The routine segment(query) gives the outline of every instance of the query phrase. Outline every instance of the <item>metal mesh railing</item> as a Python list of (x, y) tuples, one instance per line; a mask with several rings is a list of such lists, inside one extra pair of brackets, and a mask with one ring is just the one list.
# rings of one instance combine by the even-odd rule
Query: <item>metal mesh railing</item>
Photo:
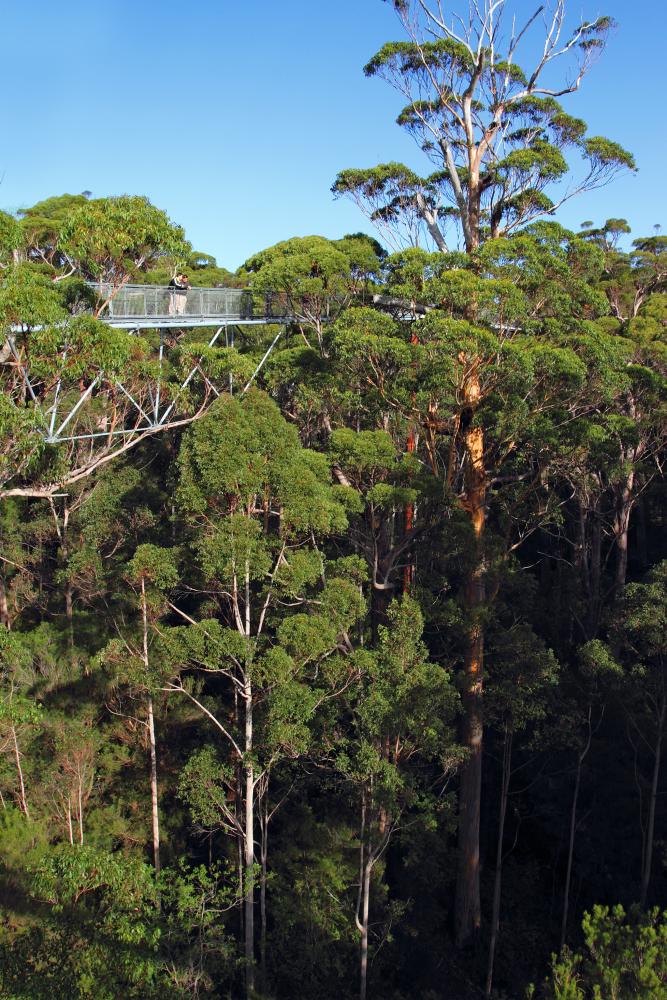
[(113, 289), (111, 285), (102, 283), (88, 283), (100, 302), (111, 297), (101, 317), (120, 320), (129, 319), (140, 320), (150, 318), (176, 320), (181, 316), (194, 319), (229, 320), (279, 318), (286, 316), (287, 304), (284, 296), (272, 294), (257, 298), (250, 289), (191, 287), (183, 294), (168, 286), (143, 285), (125, 285), (112, 295)]
[(175, 289), (165, 286), (139, 285), (125, 285), (113, 294), (111, 285), (91, 284), (92, 288), (101, 301), (112, 296), (105, 311), (110, 318), (176, 318), (181, 315), (191, 317), (219, 319), (251, 318), (254, 312), (252, 295), (247, 289), (215, 288), (189, 288), (186, 294), (179, 294)]

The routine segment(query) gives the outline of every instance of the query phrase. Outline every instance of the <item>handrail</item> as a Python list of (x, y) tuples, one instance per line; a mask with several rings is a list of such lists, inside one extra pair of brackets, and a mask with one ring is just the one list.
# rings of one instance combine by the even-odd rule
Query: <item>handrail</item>
[(174, 321), (179, 317), (198, 320), (208, 319), (217, 320), (251, 319), (261, 317), (283, 318), (287, 311), (287, 304), (283, 296), (269, 295), (260, 304), (256, 303), (252, 290), (245, 288), (224, 288), (190, 287), (185, 294), (176, 288), (168, 286), (143, 284), (126, 284), (115, 290), (110, 283), (87, 282), (88, 287), (94, 291), (100, 303), (108, 301), (100, 317), (116, 320), (157, 318)]

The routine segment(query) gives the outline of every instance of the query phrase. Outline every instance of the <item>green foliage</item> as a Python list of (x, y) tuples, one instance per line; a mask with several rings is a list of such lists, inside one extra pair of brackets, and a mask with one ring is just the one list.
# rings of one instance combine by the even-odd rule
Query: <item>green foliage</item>
[(178, 501), (191, 518), (204, 518), (212, 499), (220, 511), (234, 515), (228, 521), (212, 524), (209, 520), (204, 542), (213, 560), (225, 559), (225, 564), (242, 566), (247, 557), (253, 566), (253, 575), (265, 573), (262, 553), (264, 549), (255, 522), (244, 523), (244, 515), (234, 513), (240, 508), (252, 508), (260, 497), (269, 505), (279, 504), (284, 531), (297, 535), (305, 531), (325, 534), (345, 528), (345, 514), (321, 476), (326, 473), (326, 463), (321, 456), (312, 455), (300, 445), (295, 429), (284, 420), (275, 404), (261, 392), (252, 389), (242, 401), (234, 397), (222, 399), (188, 433), (179, 457), (180, 479)]
[[(637, 898), (637, 875), (649, 873), (645, 898), (665, 903), (662, 783), (667, 585), (664, 497), (666, 238), (655, 234), (621, 248), (629, 230), (619, 213), (576, 234), (538, 216), (552, 211), (573, 158), (583, 153), (594, 185), (633, 160), (545, 94), (526, 93), (502, 121), (504, 148), (480, 164), (479, 244), (466, 252), (416, 247), (425, 230), (463, 217), (432, 131), (450, 127), (472, 67), (470, 52), (455, 41), (429, 39), (422, 52), (411, 42), (385, 46), (367, 68), (370, 74), (421, 80), (423, 92), (398, 118), (440, 168), (426, 178), (397, 163), (340, 173), (335, 191), (365, 201), (384, 232), (404, 222), (410, 245), (390, 255), (365, 234), (288, 239), (255, 255), (233, 277), (205, 253), (191, 253), (181, 230), (144, 199), (63, 195), (0, 220), (0, 323), (14, 332), (0, 367), (1, 482), (50, 488), (53, 498), (6, 497), (0, 511), (0, 993), (9, 997), (241, 997), (244, 888), (254, 893), (256, 960), (266, 948), (264, 995), (335, 1000), (352, 993), (358, 975), (360, 865), (370, 864), (369, 995), (396, 997), (476, 994), (477, 966), (450, 946), (459, 783), (465, 765), (466, 689), (457, 685), (474, 630), (483, 633), (482, 940), (491, 903), (489, 845), (496, 818), (498, 738), (511, 737), (511, 782), (503, 850), (504, 883), (495, 978), (498, 996), (515, 997), (544, 977), (564, 881), (575, 750), (579, 761), (569, 911), (588, 911), (580, 941), (554, 961), (545, 997), (663, 996), (664, 914), (592, 907), (595, 900)], [(102, 368), (143, 400), (158, 334), (114, 331), (94, 316), (82, 277), (162, 283), (185, 265), (194, 285), (235, 284), (293, 314), (252, 390), (240, 393), (278, 329), (248, 326), (234, 348), (206, 348), (207, 331), (188, 332), (170, 351), (160, 388), (165, 403), (202, 356), (212, 377), (235, 386), (209, 406), (196, 376), (183, 397), (193, 426), (158, 436), (64, 488), (53, 485), (102, 454), (109, 441), (43, 442), (56, 384), (63, 415)], [(515, 96), (530, 87), (531, 71), (508, 59), (500, 44), (485, 56), (470, 110), (483, 127), (493, 82)], [(98, 433), (122, 425), (124, 399), (99, 385), (75, 425)], [(481, 536), (472, 537), (470, 437), (481, 443)], [(600, 44), (610, 24), (603, 20), (581, 28), (582, 57)], [(160, 828), (160, 874), (150, 868), (154, 787)], [(624, 515), (628, 583), (614, 579)], [(649, 802), (655, 811), (655, 857), (646, 862)], [(256, 857), (242, 860), (249, 814)], [(456, 172), (467, 198), (472, 190), (467, 161)], [(17, 366), (29, 360), (36, 405)], [(446, 85), (435, 98), (430, 73)]]
[(20, 224), (11, 216), (4, 212), (0, 212), (0, 261), (5, 265), (12, 260), (15, 252), (22, 248), (23, 244), (23, 235)]
[(91, 847), (64, 847), (41, 860), (32, 871), (31, 896), (43, 906), (43, 924), (23, 932), (9, 949), (5, 944), (2, 964), (2, 987), (7, 996), (65, 996), (111, 1000), (119, 995), (138, 998), (161, 995), (157, 988), (158, 960), (156, 953), (160, 935), (157, 918), (155, 885), (149, 868), (135, 859), (110, 854)]
[(553, 957), (551, 978), (545, 985), (544, 996), (556, 1000), (602, 1000), (607, 997), (623, 1000), (653, 1000), (662, 995), (667, 986), (667, 915), (655, 909), (643, 915), (635, 910), (627, 914), (621, 905), (613, 906), (595, 906), (591, 912), (585, 914), (583, 922), (585, 949), (582, 953), (564, 952), (561, 958)]
[(136, 272), (147, 270), (164, 255), (185, 256), (190, 248), (185, 238), (182, 228), (171, 223), (164, 212), (156, 208), (144, 197), (121, 196), (87, 201), (72, 211), (67, 217), (60, 231), (58, 244), (62, 251), (84, 277), (118, 284)]
[[(473, 254), (486, 239), (506, 235), (549, 213), (571, 195), (603, 185), (620, 170), (636, 170), (633, 156), (616, 143), (605, 138), (586, 135), (587, 123), (566, 113), (556, 98), (577, 89), (594, 53), (603, 50), (612, 22), (606, 18), (579, 24), (566, 46), (552, 45), (557, 24), (561, 30), (563, 13), (559, 8), (541, 60), (535, 60), (526, 42), (535, 18), (528, 17), (520, 24), (514, 20), (510, 31), (500, 12), (496, 19), (475, 9), (463, 34), (423, 3), (401, 0), (394, 4), (409, 40), (387, 42), (364, 67), (365, 76), (380, 76), (409, 100), (396, 120), (415, 140), (437, 171), (425, 180), (401, 164), (391, 162), (367, 169), (346, 169), (339, 174), (332, 189), (336, 195), (349, 195), (392, 242), (410, 245), (430, 242), (445, 251), (444, 225), (452, 218), (459, 224), (467, 252)], [(565, 68), (563, 88), (544, 87), (542, 76), (578, 52), (581, 66)], [(573, 166), (571, 153), (579, 154), (585, 162), (583, 176), (563, 195), (557, 185)]]

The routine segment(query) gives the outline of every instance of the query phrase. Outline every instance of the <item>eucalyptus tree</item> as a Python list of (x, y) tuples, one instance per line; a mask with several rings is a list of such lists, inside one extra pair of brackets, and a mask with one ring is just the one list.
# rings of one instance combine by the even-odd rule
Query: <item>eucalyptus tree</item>
[(566, 680), (570, 683), (562, 685), (567, 694), (557, 707), (560, 720), (560, 735), (576, 754), (572, 798), (570, 807), (567, 856), (561, 923), (560, 948), (562, 953), (566, 942), (570, 912), (570, 898), (575, 852), (575, 843), (579, 824), (578, 809), (584, 765), (592, 749), (593, 740), (603, 721), (607, 704), (614, 692), (614, 685), (622, 676), (622, 670), (606, 646), (598, 639), (592, 639), (583, 645), (578, 652), (576, 665), (569, 671)]
[(404, 583), (410, 552), (416, 540), (430, 522), (425, 513), (419, 522), (406, 530), (401, 520), (401, 513), (407, 504), (414, 504), (418, 497), (427, 505), (429, 501), (429, 489), (434, 487), (433, 478), (423, 471), (415, 456), (401, 452), (397, 440), (399, 433), (392, 434), (385, 430), (354, 430), (342, 427), (332, 431), (328, 450), (335, 463), (336, 475), (343, 486), (357, 491), (358, 499), (352, 494), (350, 498), (357, 510), (350, 509), (350, 539), (354, 548), (366, 560), (371, 598), (371, 628), (376, 636), (379, 624), (384, 623), (388, 604)]
[(21, 248), (25, 259), (33, 263), (55, 280), (61, 280), (67, 273), (67, 260), (59, 245), (61, 231), (72, 212), (86, 204), (86, 194), (64, 194), (47, 198), (17, 212), (17, 223), (21, 237)]
[[(212, 776), (210, 754), (190, 765), (190, 794), (200, 811), (220, 814), (220, 825), (238, 839), (243, 849), (244, 941), (247, 995), (255, 987), (255, 849), (258, 809), (267, 793), (270, 773), (280, 756), (298, 755), (308, 738), (308, 722), (320, 702), (348, 684), (355, 668), (346, 662), (352, 649), (349, 631), (364, 611), (358, 584), (334, 564), (328, 574), (317, 540), (346, 529), (346, 513), (330, 483), (327, 458), (302, 448), (296, 429), (286, 423), (274, 402), (254, 389), (241, 400), (232, 396), (218, 402), (207, 416), (184, 437), (179, 457), (178, 504), (189, 530), (199, 569), (192, 586), (208, 595), (207, 614), (196, 617), (174, 604), (174, 612), (189, 623), (166, 637), (172, 649), (167, 658), (175, 670), (164, 689), (183, 695), (205, 716), (217, 732), (227, 763), (219, 766), (217, 779)], [(208, 684), (202, 693), (193, 681), (199, 674)]]
[(660, 474), (660, 459), (665, 437), (665, 394), (667, 371), (667, 352), (664, 333), (667, 280), (667, 238), (658, 236), (635, 240), (631, 251), (626, 253), (619, 249), (613, 236), (624, 220), (608, 220), (602, 229), (585, 231), (582, 235), (603, 246), (605, 255), (604, 269), (599, 285), (608, 297), (612, 316), (600, 321), (609, 332), (617, 333), (627, 344), (626, 378), (606, 419), (607, 461), (598, 473), (610, 497), (609, 526), (615, 550), (614, 592), (621, 596), (626, 581), (628, 561), (628, 539), (631, 517), (640, 498), (655, 477)]
[[(158, 775), (158, 760), (153, 697), (155, 691), (160, 689), (162, 676), (159, 663), (152, 662), (152, 646), (159, 620), (168, 608), (167, 592), (175, 587), (179, 579), (175, 556), (172, 551), (150, 544), (140, 544), (123, 573), (135, 594), (139, 621), (134, 635), (127, 630), (111, 642), (100, 655), (99, 660), (107, 668), (113, 669), (115, 687), (128, 690), (131, 700), (139, 699), (145, 706), (145, 719), (140, 719), (148, 737), (153, 861), (156, 873), (161, 869)], [(125, 699), (121, 697), (118, 703), (122, 706)]]
[[(425, 236), (443, 254), (449, 246), (442, 222), (454, 220), (472, 265), (479, 270), (478, 253), (485, 241), (511, 236), (576, 196), (607, 183), (620, 171), (635, 168), (632, 156), (614, 141), (588, 134), (586, 124), (565, 111), (558, 99), (577, 91), (595, 56), (601, 52), (613, 23), (609, 16), (581, 22), (568, 35), (564, 0), (557, 1), (550, 17), (541, 22), (542, 6), (521, 20), (509, 18), (506, 0), (489, 0), (470, 6), (467, 13), (446, 15), (441, 4), (431, 4), (426, 0), (394, 0), (394, 6), (408, 40), (386, 43), (366, 65), (365, 74), (387, 80), (407, 101), (397, 120), (415, 140), (434, 171), (422, 178), (398, 163), (340, 171), (333, 187), (334, 194), (350, 196), (372, 220), (395, 232), (402, 226), (413, 246)], [(479, 376), (487, 366), (473, 344), (451, 356), (460, 367), (460, 459), (466, 482), (465, 491), (476, 556), (472, 560), (465, 589), (471, 617), (467, 671), (469, 695), (464, 699), (466, 738), (474, 748), (470, 761), (481, 763), (483, 631), (481, 612), (486, 600), (484, 541), (490, 459), (484, 429), (476, 417), (485, 392)], [(479, 880), (479, 801), (481, 790), (479, 763), (471, 763), (462, 771), (460, 865), (457, 893), (457, 940), (463, 944), (480, 925)], [(463, 314), (478, 329), (484, 329), (475, 288), (467, 286)], [(573, 156), (583, 160), (583, 169), (568, 183)], [(554, 83), (560, 65), (562, 83)], [(483, 337), (496, 335), (487, 329)]]
[[(353, 309), (335, 325), (335, 352), (352, 385), (359, 384), (418, 429), (420, 458), (441, 485), (441, 515), (462, 519), (469, 540), (464, 561), (462, 592), (466, 637), (463, 653), (462, 738), (470, 753), (461, 775), (460, 808), (460, 877), (457, 921), (461, 941), (480, 921), (478, 848), (483, 720), (483, 668), (485, 619), (497, 587), (496, 562), (504, 559), (551, 517), (561, 500), (547, 487), (552, 470), (558, 470), (571, 446), (570, 438), (610, 376), (604, 335), (588, 327), (581, 314), (605, 306), (586, 292), (586, 271), (570, 290), (562, 286), (577, 257), (571, 250), (563, 251), (557, 267), (553, 262), (552, 235), (539, 231), (513, 240), (491, 241), (484, 250), (487, 277), (480, 277), (456, 255), (409, 256), (407, 276), (398, 267), (392, 281), (417, 304), (439, 303), (417, 323), (418, 338), (391, 318), (366, 309)], [(479, 320), (466, 319), (467, 302), (475, 301)], [(531, 282), (550, 268), (552, 273), (547, 283)], [(557, 308), (566, 302), (566, 319), (558, 319)], [(492, 314), (494, 325), (482, 321)]]
[(553, 709), (553, 694), (559, 679), (559, 665), (552, 651), (546, 648), (525, 619), (521, 605), (528, 604), (535, 593), (535, 587), (515, 580), (501, 608), (496, 607), (488, 631), (488, 677), (486, 713), (488, 724), (497, 731), (500, 750), (500, 788), (494, 876), (485, 990), (487, 998), (492, 995), (496, 951), (500, 934), (502, 879), (505, 856), (505, 830), (513, 776), (527, 761), (515, 766), (515, 751), (518, 741), (522, 738), (529, 755), (542, 741), (542, 730), (548, 726)]
[(639, 903), (642, 909), (646, 907), (651, 884), (655, 838), (656, 814), (660, 797), (660, 787), (667, 723), (667, 562), (662, 562), (653, 568), (643, 582), (629, 584), (626, 589), (620, 615), (621, 660), (626, 669), (626, 684), (623, 698), (629, 721), (629, 732), (635, 753), (638, 758), (644, 753), (648, 758), (648, 777), (646, 781), (648, 806), (644, 809), (642, 783), (640, 777), (640, 818), (642, 834), (642, 865)]
[(12, 216), (4, 212), (0, 212), (0, 268), (4, 269), (12, 264), (16, 264), (20, 258), (24, 245), (24, 237), (19, 222)]
[(407, 596), (390, 604), (384, 625), (379, 626), (377, 649), (359, 656), (360, 678), (344, 695), (351, 721), (350, 734), (341, 738), (337, 765), (355, 790), (359, 800), (359, 880), (355, 918), (360, 937), (360, 999), (365, 1000), (368, 986), (372, 879), (377, 868), (381, 865), (391, 841), (405, 823), (410, 808), (426, 810), (437, 800), (436, 790), (423, 783), (424, 766), (431, 762), (435, 775), (434, 786), (454, 770), (460, 759), (460, 753), (455, 744), (453, 722), (457, 709), (457, 696), (448, 674), (439, 664), (431, 662), (422, 639), (423, 619), (418, 605)]
[(85, 201), (68, 213), (60, 230), (57, 247), (62, 255), (67, 277), (76, 275), (85, 279), (101, 282), (110, 287), (97, 301), (96, 312), (100, 313), (117, 292), (130, 278), (148, 270), (166, 256), (184, 259), (191, 250), (181, 227), (172, 223), (164, 212), (152, 205), (147, 198), (140, 196), (119, 196)]
[[(396, 120), (415, 140), (436, 172), (422, 178), (398, 163), (341, 171), (333, 187), (334, 193), (351, 196), (374, 222), (392, 225), (410, 215), (419, 217), (439, 250), (447, 246), (441, 223), (451, 217), (460, 227), (466, 251), (472, 253), (488, 238), (510, 235), (536, 219), (552, 213), (571, 198), (606, 184), (619, 170), (634, 169), (633, 157), (614, 141), (587, 134), (587, 124), (565, 112), (558, 99), (578, 90), (595, 57), (601, 52), (614, 22), (608, 16), (578, 23), (568, 34), (564, 0), (555, 3), (551, 16), (541, 20), (543, 6), (521, 19), (509, 17), (509, 5), (503, 0), (487, 0), (464, 13), (447, 16), (441, 4), (431, 4), (424, 0), (394, 0), (393, 4), (408, 40), (386, 43), (364, 68), (366, 76), (378, 76), (388, 82), (408, 101)], [(567, 187), (560, 187), (570, 169), (569, 154), (583, 160), (583, 171)], [(562, 82), (554, 82), (559, 65)]]
[(28, 741), (40, 719), (38, 708), (29, 696), (26, 672), (29, 665), (29, 653), (21, 639), (2, 626), (0, 630), (0, 752), (11, 759), (14, 773), (11, 782), (11, 790), (20, 811), (27, 821), (31, 817), (24, 760), (25, 747), (21, 745), (26, 737)]
[(308, 347), (312, 346), (309, 336), (314, 336), (316, 350), (326, 355), (326, 324), (337, 316), (351, 301), (353, 297), (367, 291), (369, 283), (379, 271), (379, 261), (373, 241), (362, 235), (331, 241), (319, 235), (286, 240), (251, 257), (239, 270), (239, 274), (248, 277), (253, 290), (264, 296), (278, 296), (282, 302), (285, 313), (291, 316), (303, 340)]

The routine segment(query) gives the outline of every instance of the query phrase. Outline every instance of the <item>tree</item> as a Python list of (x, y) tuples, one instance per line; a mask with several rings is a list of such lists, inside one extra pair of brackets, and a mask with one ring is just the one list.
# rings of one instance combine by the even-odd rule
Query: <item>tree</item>
[(156, 873), (161, 870), (158, 776), (153, 694), (159, 687), (161, 679), (160, 669), (151, 663), (150, 647), (157, 621), (167, 608), (168, 603), (165, 593), (176, 585), (179, 579), (174, 553), (150, 544), (142, 544), (136, 550), (126, 569), (125, 578), (136, 592), (140, 621), (137, 639), (130, 635), (112, 641), (100, 657), (106, 667), (115, 667), (116, 684), (129, 686), (131, 697), (146, 701), (146, 718), (143, 724), (148, 736), (150, 760), (150, 790), (153, 860)]
[[(543, 7), (524, 20), (506, 25), (506, 0), (486, 0), (466, 17), (446, 19), (441, 6), (430, 5), (424, 0), (395, 0), (394, 5), (409, 41), (387, 43), (365, 66), (365, 74), (384, 78), (409, 101), (397, 118), (437, 169), (423, 180), (398, 163), (364, 170), (342, 170), (333, 186), (334, 194), (352, 196), (374, 221), (391, 222), (409, 215), (420, 217), (439, 250), (447, 248), (439, 222), (450, 215), (459, 223), (467, 252), (473, 253), (485, 239), (509, 235), (542, 216), (553, 213), (570, 198), (607, 183), (619, 170), (635, 168), (632, 156), (611, 140), (586, 135), (586, 123), (566, 113), (557, 99), (577, 91), (594, 58), (599, 54), (614, 23), (608, 16), (581, 22), (565, 40), (565, 2), (557, 0), (551, 18), (544, 23), (543, 43), (529, 68), (518, 63)], [(570, 168), (565, 154), (578, 152), (585, 164), (583, 176), (551, 198), (546, 191), (561, 183)], [(556, 62), (567, 63), (564, 82), (556, 86), (547, 83)]]
[(86, 201), (67, 216), (59, 235), (58, 246), (69, 268), (68, 275), (77, 274), (86, 279), (100, 282), (109, 287), (102, 291), (95, 311), (98, 316), (113, 296), (133, 275), (147, 270), (166, 255), (186, 257), (190, 249), (181, 227), (175, 226), (162, 211), (154, 207), (144, 196), (121, 196)]
[(485, 990), (486, 997), (492, 996), (495, 957), (500, 929), (501, 898), (505, 831), (511, 782), (514, 775), (513, 756), (515, 742), (524, 733), (530, 738), (529, 750), (543, 742), (542, 728), (546, 728), (550, 705), (558, 679), (559, 666), (552, 652), (545, 648), (528, 624), (521, 618), (520, 599), (530, 599), (529, 584), (526, 595), (512, 595), (514, 601), (496, 609), (495, 620), (490, 624), (488, 642), (489, 680), (487, 691), (487, 719), (501, 736), (501, 775), (494, 880)]
[[(307, 686), (308, 674), (330, 657), (330, 665), (323, 670), (332, 688), (346, 683), (346, 670), (332, 654), (349, 650), (348, 631), (362, 611), (357, 587), (343, 576), (327, 580), (316, 539), (345, 528), (345, 513), (327, 480), (327, 460), (304, 449), (271, 400), (254, 389), (242, 400), (232, 397), (219, 401), (206, 418), (184, 440), (179, 459), (178, 505), (191, 526), (204, 589), (216, 595), (216, 617), (198, 622), (183, 612), (191, 626), (178, 634), (172, 660), (179, 666), (178, 679), (166, 685), (166, 690), (182, 693), (212, 722), (232, 759), (220, 785), (211, 784), (210, 756), (197, 767), (195, 785), (215, 791), (215, 805), (206, 809), (220, 812), (225, 827), (238, 838), (243, 848), (243, 877), (246, 989), (249, 996), (255, 988), (255, 846), (258, 797), (268, 779), (274, 757), (295, 737), (295, 725), (302, 728), (324, 694)], [(187, 667), (220, 677), (229, 687), (233, 706), (231, 723), (179, 677)], [(263, 725), (266, 741), (262, 751), (257, 746), (258, 716), (263, 704), (267, 713)], [(227, 790), (234, 790), (236, 773), (242, 778), (234, 793), (241, 810), (231, 807)], [(281, 606), (304, 609), (283, 616)]]
[[(517, 287), (517, 261), (548, 262), (563, 233), (537, 231), (513, 240), (491, 242), (484, 251), (493, 277), (480, 278), (456, 256), (438, 255), (421, 261), (422, 279), (417, 283), (413, 258), (406, 262), (414, 302), (439, 302), (419, 323), (418, 344), (397, 322), (362, 309), (353, 310), (335, 324), (336, 350), (353, 383), (369, 388), (385, 407), (419, 427), (421, 452), (445, 494), (439, 517), (460, 517), (468, 537), (461, 588), (467, 634), (462, 652), (462, 740), (470, 752), (461, 776), (459, 925), (462, 941), (480, 921), (478, 837), (482, 758), (484, 623), (495, 589), (495, 562), (518, 548), (540, 524), (552, 518), (558, 498), (545, 488), (552, 466), (557, 467), (567, 446), (567, 431), (590, 406), (590, 392), (607, 379), (607, 360), (584, 324), (579, 324), (578, 351), (565, 344), (560, 324), (533, 316), (532, 287)], [(492, 311), (496, 318), (493, 327), (461, 317), (472, 299), (482, 317)], [(496, 537), (487, 538), (491, 513)], [(551, 311), (543, 296), (537, 310)], [(409, 287), (397, 268), (400, 289)], [(575, 308), (591, 308), (587, 297)]]
[[(248, 260), (238, 273), (249, 277), (252, 289), (264, 296), (280, 296), (284, 301), (284, 313), (293, 317), (305, 344), (309, 347), (308, 332), (315, 333), (318, 350), (326, 355), (325, 324), (337, 316), (349, 303), (353, 296), (366, 290), (369, 281), (378, 271), (378, 259), (372, 241), (362, 236), (349, 236), (337, 241), (330, 241), (318, 235), (287, 240), (257, 254)], [(273, 306), (269, 305), (266, 311), (270, 316)]]
[(607, 996), (625, 1000), (652, 1000), (661, 995), (667, 985), (667, 964), (665, 960), (667, 939), (667, 914), (661, 914), (657, 908), (643, 915), (636, 911), (626, 913), (621, 905), (612, 907), (598, 906), (584, 916), (583, 924), (585, 951), (552, 958), (552, 975), (545, 985), (543, 994), (546, 1000), (588, 1000)]
[(626, 701), (635, 754), (640, 748), (648, 752), (650, 763), (650, 775), (647, 814), (641, 816), (642, 836), (642, 865), (639, 907), (645, 909), (649, 893), (653, 865), (656, 813), (659, 793), (664, 740), (667, 722), (667, 563), (663, 562), (653, 569), (645, 582), (632, 584), (627, 587), (620, 618), (621, 641), (628, 672)]
[[(471, 7), (469, 18), (446, 20), (441, 8), (420, 0), (395, 0), (394, 5), (409, 41), (387, 43), (365, 66), (366, 75), (386, 78), (409, 101), (398, 118), (437, 169), (423, 180), (398, 165), (340, 172), (333, 187), (334, 194), (352, 196), (371, 218), (392, 223), (419, 215), (440, 252), (448, 247), (439, 221), (451, 215), (459, 225), (473, 272), (480, 273), (478, 252), (486, 241), (510, 236), (546, 214), (553, 214), (568, 198), (607, 183), (619, 170), (635, 168), (632, 156), (611, 140), (586, 135), (586, 123), (565, 113), (557, 98), (576, 91), (614, 23), (607, 17), (579, 24), (567, 40), (563, 40), (565, 9), (563, 0), (558, 0), (551, 19), (546, 21), (540, 53), (529, 69), (522, 68), (517, 60), (542, 10), (541, 6), (521, 24), (504, 24), (505, 1), (491, 0)], [(464, 739), (471, 751), (470, 762), (462, 772), (460, 796), (460, 863), (457, 893), (457, 940), (464, 945), (480, 927), (479, 862), (484, 634), (483, 609), (486, 603), (488, 561), (484, 550), (488, 503), (489, 461), (486, 433), (478, 417), (483, 396), (484, 357), (473, 344), (450, 355), (460, 363), (459, 426), (450, 454), (460, 458), (465, 482), (463, 504), (469, 516), (474, 554), (464, 587), (470, 622), (466, 663), (467, 690), (464, 694)], [(479, 330), (487, 318), (480, 310), (478, 291), (466, 274), (466, 300), (462, 313)], [(545, 84), (556, 63), (575, 59), (569, 82), (554, 86)], [(567, 153), (579, 153), (585, 162), (584, 174), (563, 191), (562, 186), (570, 168)]]
[(379, 627), (377, 653), (367, 652), (361, 660), (361, 682), (350, 690), (355, 699), (350, 706), (352, 717), (351, 735), (343, 741), (337, 766), (356, 788), (360, 801), (359, 855), (359, 881), (355, 920), (360, 936), (360, 1000), (366, 1000), (369, 963), (369, 928), (373, 872), (384, 858), (392, 838), (406, 821), (409, 808), (426, 810), (434, 805), (435, 794), (431, 789), (420, 787), (418, 773), (427, 761), (435, 761), (435, 786), (454, 770), (460, 756), (454, 743), (452, 723), (457, 707), (457, 699), (448, 675), (439, 665), (429, 662), (426, 649), (422, 641), (423, 620), (418, 605), (407, 596), (390, 604), (386, 624)]

